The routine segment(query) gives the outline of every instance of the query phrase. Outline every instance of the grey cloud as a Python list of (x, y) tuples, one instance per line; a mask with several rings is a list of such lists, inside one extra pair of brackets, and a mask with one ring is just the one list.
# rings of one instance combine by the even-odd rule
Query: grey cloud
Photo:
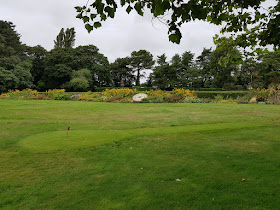
[(219, 32), (219, 28), (208, 24), (200, 22), (190, 23), (183, 25), (182, 30), (183, 39), (180, 45), (174, 44), (168, 41), (167, 27), (158, 21), (152, 19), (152, 15), (148, 13), (141, 17), (134, 12), (128, 15), (125, 11), (125, 8), (120, 8), (117, 12), (116, 17), (104, 23), (103, 27), (88, 34), (81, 20), (75, 18), (76, 15), (74, 6), (86, 4), (85, 0), (72, 1), (66, 0), (50, 0), (46, 1), (30, 0), (14, 0), (12, 1), (0, 0), (1, 7), (0, 10), (0, 19), (12, 21), (16, 26), (17, 31), (22, 35), (22, 42), (28, 45), (34, 46), (39, 44), (49, 50), (53, 48), (53, 41), (56, 37), (62, 27), (75, 27), (76, 31), (76, 46), (81, 45), (93, 44), (97, 46), (103, 54), (108, 57), (111, 62), (117, 58), (129, 56), (132, 51), (141, 49), (145, 49), (151, 52), (155, 57), (164, 53), (170, 58), (176, 53), (182, 54), (185, 50), (190, 50), (198, 56), (204, 47), (209, 47), (213, 46), (212, 36)]

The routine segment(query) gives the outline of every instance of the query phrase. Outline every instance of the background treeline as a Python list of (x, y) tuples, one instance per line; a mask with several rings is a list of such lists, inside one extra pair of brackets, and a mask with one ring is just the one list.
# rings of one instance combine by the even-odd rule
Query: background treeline
[(249, 53), (242, 53), (233, 43), (231, 39), (214, 37), (216, 49), (203, 49), (202, 53), (197, 58), (192, 52), (187, 51), (181, 55), (175, 54), (169, 62), (165, 54), (158, 56), (155, 60), (150, 52), (142, 50), (132, 52), (130, 56), (123, 58), (117, 58), (113, 63), (109, 63), (108, 59), (102, 54), (96, 46), (92, 45), (73, 47), (75, 42), (75, 32), (74, 28), (62, 29), (54, 42), (54, 48), (48, 51), (41, 46), (30, 47), (21, 43), (20, 36), (16, 31), (13, 23), (5, 21), (0, 21), (0, 92), (4, 92), (10, 89), (19, 89), (32, 88), (42, 91), (49, 89), (63, 88), (69, 91), (81, 91), (94, 90), (99, 87), (125, 87), (140, 86), (140, 77), (144, 77), (145, 70), (153, 70), (145, 83), (141, 85), (149, 87), (155, 86), (161, 89), (169, 90), (175, 88), (222, 88), (228, 90), (253, 88), (262, 87), (266, 88), (270, 85), (280, 84), (280, 50), (271, 51), (263, 50), (258, 50), (256, 54), (249, 56)]

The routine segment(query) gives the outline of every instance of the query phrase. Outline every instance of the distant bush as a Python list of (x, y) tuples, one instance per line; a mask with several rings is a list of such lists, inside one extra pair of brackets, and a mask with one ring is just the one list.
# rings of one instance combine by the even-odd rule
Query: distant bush
[(208, 98), (215, 99), (215, 96), (220, 95), (224, 98), (223, 99), (231, 98), (236, 99), (236, 98), (244, 96), (248, 94), (249, 93), (251, 93), (248, 91), (197, 91), (196, 94), (198, 98)]
[(149, 87), (133, 86), (135, 87), (98, 87), (94, 89), (94, 92), (102, 92), (106, 90), (107, 89), (111, 90), (112, 89), (138, 89), (136, 90), (142, 92), (146, 91), (155, 90), (155, 88)]
[(164, 96), (160, 95), (156, 95), (158, 96), (149, 96), (146, 98), (142, 99), (141, 103), (163, 103), (164, 101)]
[(88, 79), (87, 81), (85, 78), (77, 78), (79, 77), (75, 78), (71, 79), (71, 80), (68, 84), (68, 88), (75, 91), (86, 91), (88, 89), (89, 85)]

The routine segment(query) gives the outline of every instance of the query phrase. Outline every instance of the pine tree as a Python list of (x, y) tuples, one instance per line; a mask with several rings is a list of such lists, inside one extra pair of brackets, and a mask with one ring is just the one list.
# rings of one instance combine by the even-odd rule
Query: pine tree
[(74, 46), (75, 40), (75, 29), (73, 28), (67, 28), (65, 31), (63, 27), (59, 33), (55, 41), (54, 42), (54, 48), (72, 48)]

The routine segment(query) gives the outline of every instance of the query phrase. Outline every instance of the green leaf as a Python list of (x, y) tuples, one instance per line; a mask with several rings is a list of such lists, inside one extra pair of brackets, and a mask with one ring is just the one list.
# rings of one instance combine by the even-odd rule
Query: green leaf
[(97, 28), (101, 27), (101, 23), (99, 22), (95, 22), (93, 26), (95, 27), (93, 28)]
[(125, 4), (125, 0), (121, 0), (121, 6), (124, 6)]
[(127, 13), (129, 14), (133, 8), (129, 5), (126, 10)]
[(114, 18), (114, 11), (115, 13), (114, 9), (108, 6), (106, 7), (105, 7), (104, 11), (108, 13), (108, 15), (112, 18)]
[(90, 17), (92, 21), (94, 19), (98, 16), (95, 14), (91, 14)]
[(89, 22), (89, 17), (87, 16), (83, 16), (82, 18), (84, 22), (84, 23)]
[(169, 36), (169, 41), (171, 41), (171, 42), (179, 44), (181, 39), (181, 38), (180, 34), (172, 34), (170, 35)]
[(76, 6), (75, 8), (77, 12), (81, 12), (82, 11), (82, 7)]
[(142, 16), (143, 16), (142, 6), (140, 2), (137, 2), (134, 7), (138, 14)]
[(80, 13), (75, 17), (81, 19), (82, 19), (83, 15), (82, 17), (82, 13)]
[(85, 27), (87, 30), (89, 34), (93, 29), (93, 26), (89, 24), (86, 24)]

